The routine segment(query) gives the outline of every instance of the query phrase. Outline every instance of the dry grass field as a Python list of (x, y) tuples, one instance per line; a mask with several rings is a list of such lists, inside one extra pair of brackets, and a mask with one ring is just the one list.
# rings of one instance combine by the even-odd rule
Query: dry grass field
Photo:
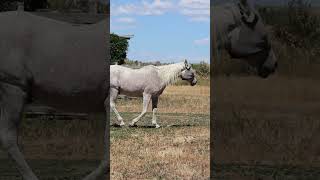
[[(160, 96), (158, 106), (158, 113), (180, 113), (205, 114), (209, 114), (209, 108), (210, 102), (209, 98), (210, 94), (210, 86), (170, 86), (165, 89), (164, 93)], [(128, 100), (118, 100), (117, 105), (117, 109), (122, 112), (141, 112), (142, 108), (142, 101), (141, 97), (136, 99), (132, 99)], [(148, 110), (151, 113), (151, 103)]]
[[(99, 162), (103, 155), (103, 143), (104, 114), (98, 114), (100, 115), (89, 116), (89, 120), (81, 120), (75, 119), (70, 121), (64, 120), (57, 120), (29, 119), (25, 118), (20, 128), (19, 137), (19, 145), (27, 160), (30, 164), (36, 174), (41, 180), (64, 179), (81, 179), (98, 166)], [(0, 179), (21, 180), (21, 178), (15, 165), (1, 149), (0, 152)]]
[[(210, 152), (209, 145), (209, 98), (210, 90), (209, 86), (169, 86), (159, 100), (158, 112), (158, 120), (162, 128), (158, 129), (150, 128), (152, 114), (149, 108), (149, 113), (139, 122), (137, 128), (111, 128), (111, 179), (209, 179), (209, 156)], [(128, 123), (141, 112), (142, 104), (141, 99), (122, 100), (122, 99), (118, 101), (117, 106), (124, 118), (126, 123)], [(111, 123), (116, 123), (116, 121), (113, 113), (111, 119)]]
[[(218, 77), (214, 78), (213, 86), (214, 96), (213, 106), (214, 126), (213, 132), (214, 136), (214, 163), (218, 165), (216, 179), (233, 179), (239, 175), (244, 177), (256, 179), (320, 179), (320, 156), (319, 152), (320, 146), (319, 142), (320, 132), (320, 113), (319, 109), (320, 105), (320, 88), (319, 79), (289, 78), (275, 75), (267, 79), (261, 79), (257, 77)], [(229, 176), (233, 172), (237, 176)]]

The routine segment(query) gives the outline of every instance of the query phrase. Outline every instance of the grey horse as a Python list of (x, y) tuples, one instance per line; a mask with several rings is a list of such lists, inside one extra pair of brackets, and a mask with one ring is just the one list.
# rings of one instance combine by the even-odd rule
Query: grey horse
[(232, 58), (242, 59), (258, 70), (258, 75), (263, 78), (265, 78), (274, 73), (277, 67), (277, 60), (271, 46), (270, 38), (268, 35), (267, 30), (258, 12), (256, 11), (252, 2), (248, 0), (240, 0), (236, 3), (225, 3), (222, 5), (211, 5), (212, 16), (213, 18), (211, 25), (212, 31), (212, 50), (215, 60), (219, 60), (220, 49), (226, 49)]
[(124, 126), (125, 124), (122, 117), (120, 115), (115, 106), (115, 102), (119, 94), (122, 94), (135, 97), (143, 97), (143, 108), (141, 114), (137, 117), (133, 119), (129, 125), (133, 126), (144, 116), (147, 111), (148, 105), (151, 99), (152, 101), (152, 110), (153, 114), (152, 119), (152, 124), (157, 128), (161, 127), (157, 124), (156, 117), (157, 107), (158, 103), (158, 99), (166, 87), (167, 85), (175, 83), (179, 77), (183, 80), (187, 81), (193, 86), (198, 82), (195, 76), (195, 72), (192, 68), (190, 64), (185, 60), (184, 62), (167, 65), (159, 66), (155, 66), (151, 65), (143, 67), (139, 69), (133, 69), (117, 65), (110, 65), (110, 107), (115, 113), (120, 126)]
[[(18, 127), (21, 122), (23, 110), (26, 104), (33, 103), (38, 103), (45, 104), (64, 111), (75, 112), (106, 112), (106, 108), (108, 104), (105, 103), (109, 92), (109, 85), (107, 81), (109, 73), (107, 61), (108, 56), (107, 52), (109, 47), (108, 43), (109, 20), (107, 19), (93, 25), (73, 26), (70, 24), (34, 15), (30, 13), (17, 11), (0, 13), (0, 22), (4, 27), (0, 29), (0, 145), (9, 155), (15, 162), (20, 173), (25, 180), (36, 180), (38, 179), (27, 163), (17, 144)], [(108, 168), (108, 148), (106, 145), (108, 138), (108, 132), (105, 130), (105, 155), (98, 168), (86, 177), (85, 180), (92, 180), (97, 179), (107, 172)]]

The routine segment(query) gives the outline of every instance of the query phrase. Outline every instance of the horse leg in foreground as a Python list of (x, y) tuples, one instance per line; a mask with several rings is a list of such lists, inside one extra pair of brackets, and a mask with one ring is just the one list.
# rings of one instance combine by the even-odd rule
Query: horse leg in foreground
[[(104, 136), (104, 156), (103, 160), (102, 160), (97, 168), (83, 179), (84, 180), (95, 180), (102, 179), (104, 174), (109, 173), (110, 173), (109, 170), (110, 169), (108, 166), (109, 153), (108, 148), (109, 148), (107, 144), (109, 137), (109, 132), (107, 132), (107, 126), (109, 122), (108, 122), (106, 118), (106, 123), (104, 133), (105, 133)], [(105, 102), (106, 115), (108, 116), (109, 114), (107, 110), (107, 100), (109, 99), (106, 99)]]
[(25, 160), (17, 144), (17, 132), (18, 126), (21, 120), (25, 97), (25, 92), (19, 88), (15, 86), (3, 83), (0, 83), (0, 92), (1, 90), (0, 97), (0, 143), (3, 149), (8, 152), (10, 158), (14, 160), (20, 173), (25, 180), (38, 180)]
[(110, 89), (110, 107), (116, 115), (118, 121), (120, 126), (124, 126), (125, 124), (122, 117), (120, 115), (115, 106), (115, 102), (117, 98), (119, 91), (117, 89), (111, 88)]
[(150, 94), (144, 93), (143, 94), (143, 109), (140, 115), (134, 119), (132, 121), (129, 125), (130, 126), (135, 126), (136, 123), (146, 114), (149, 102), (150, 102), (151, 96)]
[(157, 124), (156, 119), (157, 106), (158, 102), (158, 96), (153, 96), (152, 99), (152, 109), (153, 113), (152, 120), (152, 126), (153, 124), (156, 128), (160, 128), (160, 125)]

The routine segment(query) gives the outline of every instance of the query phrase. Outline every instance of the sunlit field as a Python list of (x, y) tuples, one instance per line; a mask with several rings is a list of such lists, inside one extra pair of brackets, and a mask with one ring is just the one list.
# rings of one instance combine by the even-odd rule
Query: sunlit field
[[(111, 127), (111, 179), (209, 179), (209, 156), (210, 152), (209, 145), (209, 86), (196, 86), (193, 87), (189, 86), (169, 86), (160, 97), (158, 107), (158, 122), (162, 127), (158, 129), (151, 128), (151, 107), (149, 107), (149, 113), (137, 123), (138, 128), (119, 128)], [(117, 104), (118, 109), (123, 116), (127, 125), (135, 116), (141, 112), (142, 104), (142, 99), (120, 99)], [(117, 122), (113, 113), (111, 119), (111, 124)]]

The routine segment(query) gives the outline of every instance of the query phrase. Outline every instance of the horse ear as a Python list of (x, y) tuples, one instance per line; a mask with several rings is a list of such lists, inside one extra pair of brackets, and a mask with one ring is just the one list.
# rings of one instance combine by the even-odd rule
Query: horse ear
[(255, 13), (253, 9), (254, 9), (254, 3), (250, 0), (240, 0), (239, 5), (238, 3), (239, 7), (241, 16), (241, 20), (247, 25), (250, 27), (254, 27), (257, 23), (259, 19), (259, 18)]
[(240, 0), (240, 3), (243, 7), (247, 8), (251, 8), (255, 5), (254, 4), (252, 0)]
[(184, 60), (185, 66), (189, 65), (188, 64), (187, 59)]
[(190, 70), (191, 66), (187, 61), (185, 58), (184, 62), (185, 64), (185, 68), (188, 70)]

